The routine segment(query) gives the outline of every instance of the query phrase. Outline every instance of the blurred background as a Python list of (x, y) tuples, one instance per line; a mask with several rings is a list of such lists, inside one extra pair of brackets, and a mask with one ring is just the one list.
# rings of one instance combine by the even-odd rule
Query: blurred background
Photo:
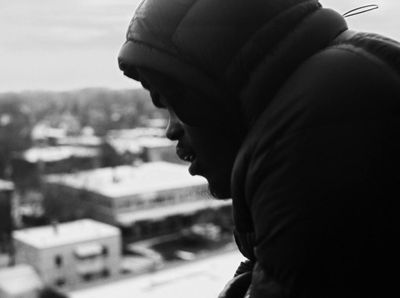
[[(213, 201), (208, 195), (206, 181), (199, 177), (192, 177), (187, 174), (187, 165), (175, 158), (175, 144), (164, 137), (166, 115), (152, 106), (148, 93), (136, 82), (123, 76), (117, 65), (117, 56), (125, 37), (127, 27), (139, 0), (0, 0), (0, 298), (22, 297), (27, 298), (63, 296), (82, 298), (118, 296), (123, 297), (215, 297), (233, 273), (241, 258), (235, 247), (231, 234), (232, 224), (230, 202)], [(395, 0), (323, 0), (322, 4), (343, 13), (360, 6), (371, 4), (380, 5), (378, 10), (347, 18), (350, 28), (360, 31), (375, 32), (400, 40), (400, 2)]]

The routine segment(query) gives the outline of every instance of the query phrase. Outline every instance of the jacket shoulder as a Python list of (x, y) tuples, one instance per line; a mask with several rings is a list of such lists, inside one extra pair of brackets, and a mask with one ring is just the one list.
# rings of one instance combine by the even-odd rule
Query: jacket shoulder
[(276, 95), (267, 114), (274, 114), (278, 109), (286, 114), (300, 115), (298, 125), (317, 126), (330, 122), (342, 121), (348, 119), (353, 120), (361, 117), (365, 119), (397, 111), (400, 117), (400, 75), (393, 67), (380, 57), (370, 52), (364, 48), (351, 45), (345, 44), (327, 48), (311, 57), (300, 66), (290, 77)]
[(351, 48), (340, 45), (324, 49), (307, 60), (287, 79), (253, 127), (247, 139), (256, 153), (270, 147), (279, 140), (302, 131), (333, 125), (344, 125), (350, 123), (367, 123), (373, 119), (383, 123), (391, 119), (400, 119), (400, 76), (385, 62), (361, 48)]
[[(288, 81), (291, 85), (295, 80), (301, 85), (313, 85), (318, 92), (318, 86), (335, 90), (336, 88), (341, 89), (352, 86), (362, 86), (366, 90), (373, 87), (376, 88), (376, 84), (380, 84), (385, 83), (389, 85), (397, 86), (400, 79), (400, 66), (398, 69), (392, 64), (389, 55), (379, 54), (375, 51), (373, 51), (366, 47), (346, 43), (329, 47), (312, 56), (302, 64)], [(371, 81), (375, 82), (371, 85), (367, 84)], [(400, 47), (397, 54), (400, 56)]]

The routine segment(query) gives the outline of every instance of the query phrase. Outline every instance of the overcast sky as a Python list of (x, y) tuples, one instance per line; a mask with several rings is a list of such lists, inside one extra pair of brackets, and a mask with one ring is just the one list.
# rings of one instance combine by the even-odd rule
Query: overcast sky
[[(120, 48), (125, 39), (125, 32), (135, 9), (140, 0), (0, 0), (0, 91), (40, 90), (66, 90), (87, 87), (128, 88), (136, 86), (134, 81), (124, 78), (117, 65), (117, 56)], [(375, 3), (381, 6), (379, 10), (347, 19), (353, 28), (365, 31), (372, 31), (382, 33), (394, 38), (400, 39), (400, 0), (395, 0), (321, 0), (324, 6), (335, 8), (341, 13), (361, 5)]]

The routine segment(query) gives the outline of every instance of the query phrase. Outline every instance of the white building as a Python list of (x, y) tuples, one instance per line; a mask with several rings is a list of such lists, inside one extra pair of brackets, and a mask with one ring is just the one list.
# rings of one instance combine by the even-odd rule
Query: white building
[(131, 129), (127, 129), (109, 130), (108, 133), (108, 137), (113, 138), (135, 139), (137, 139), (143, 137), (164, 137), (165, 135), (165, 129), (161, 128), (143, 127), (139, 127), (137, 128)]
[(94, 219), (122, 227), (126, 233), (128, 229), (135, 238), (144, 238), (176, 231), (193, 223), (193, 217), (207, 210), (216, 210), (222, 207), (229, 206), (230, 202), (211, 200), (207, 191), (208, 187), (207, 182), (204, 178), (197, 176), (190, 176), (187, 171), (188, 166), (164, 162), (152, 162), (134, 166), (123, 166), (112, 168), (104, 168), (65, 175), (52, 175), (46, 177), (47, 201), (49, 213), (54, 215), (65, 216), (62, 220), (66, 220), (79, 216), (89, 216)]
[(32, 266), (26, 265), (21, 265), (17, 266), (0, 269), (0, 298), (39, 298), (39, 293), (43, 288), (43, 283), (35, 271)]
[(35, 177), (42, 174), (61, 173), (85, 169), (90, 169), (98, 167), (101, 162), (101, 153), (100, 148), (77, 146), (48, 146), (46, 147), (33, 147), (14, 155), (12, 163), (15, 176), (20, 178), (29, 175)]
[(28, 264), (34, 267), (41, 277), (44, 282), (48, 285), (73, 287), (80, 283), (117, 274), (119, 270), (121, 249), (120, 231), (115, 227), (89, 219), (85, 219), (72, 222), (41, 227), (32, 228), (15, 231), (13, 234), (15, 249), (15, 259), (17, 264)]
[(0, 179), (0, 190), (1, 192), (6, 191), (13, 191), (14, 189), (14, 184), (10, 181), (8, 181)]
[(22, 158), (30, 163), (37, 163), (42, 162), (47, 163), (56, 162), (75, 157), (78, 158), (94, 158), (99, 156), (99, 150), (94, 148), (90, 148), (77, 146), (51, 146), (47, 147), (33, 147), (27, 150), (22, 153)]
[(176, 143), (166, 138), (147, 137), (143, 137), (138, 140), (139, 145), (142, 149), (142, 155), (144, 160), (152, 162), (155, 161), (166, 161), (171, 162), (183, 164), (181, 163), (185, 163), (179, 159), (176, 154)]
[[(60, 138), (57, 143), (58, 146), (73, 146), (80, 147), (95, 148), (99, 148), (102, 144), (103, 143), (102, 138), (94, 135), (90, 133), (86, 133), (88, 134), (84, 134), (77, 136), (67, 136), (63, 138)], [(87, 130), (91, 128), (86, 128), (86, 130)]]
[(43, 123), (40, 123), (35, 125), (32, 129), (31, 134), (31, 138), (34, 144), (39, 145), (43, 145), (54, 144), (58, 142), (58, 140), (59, 140), (66, 137), (67, 132), (65, 128), (54, 128), (47, 125)]
[[(128, 157), (130, 156), (137, 158), (139, 157), (146, 162), (163, 161), (178, 163), (183, 163), (176, 157), (176, 143), (170, 140), (165, 137), (165, 129), (155, 128), (137, 128), (133, 129), (112, 130), (108, 132), (107, 141), (119, 155)], [(135, 158), (127, 159), (128, 163)]]

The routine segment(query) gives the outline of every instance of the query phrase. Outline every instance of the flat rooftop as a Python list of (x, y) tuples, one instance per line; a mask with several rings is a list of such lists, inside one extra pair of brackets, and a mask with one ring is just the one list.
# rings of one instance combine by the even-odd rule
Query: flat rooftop
[(170, 147), (175, 146), (175, 143), (177, 142), (174, 142), (166, 138), (156, 137), (143, 137), (139, 139), (138, 142), (141, 147), (154, 148)]
[(53, 147), (37, 147), (31, 148), (23, 152), (22, 157), (25, 160), (31, 163), (36, 163), (41, 161), (44, 162), (54, 162), (64, 160), (73, 157), (95, 157), (99, 155), (99, 150), (95, 148), (89, 148), (77, 146), (55, 146)]
[(199, 211), (207, 209), (214, 209), (225, 206), (230, 206), (232, 201), (216, 200), (209, 198), (211, 199), (206, 199), (192, 202), (188, 202), (172, 205), (157, 207), (150, 209), (129, 212), (117, 214), (117, 223), (123, 226), (131, 226), (133, 223), (144, 220), (152, 220), (156, 221), (170, 216), (177, 215), (188, 215), (193, 214)]
[(119, 229), (110, 225), (89, 219), (84, 219), (66, 223), (58, 223), (60, 224), (18, 230), (13, 232), (13, 238), (17, 240), (39, 249), (68, 245), (98, 240), (103, 238), (114, 237), (120, 235)]
[(91, 147), (98, 147), (102, 144), (102, 140), (100, 137), (92, 135), (82, 135), (78, 136), (70, 136), (61, 138), (56, 142), (60, 145), (80, 146)]
[(128, 139), (120, 138), (115, 138), (113, 139), (109, 139), (108, 141), (111, 146), (120, 154), (122, 154), (126, 152), (135, 153), (140, 153), (141, 149), (140, 145), (138, 144), (137, 140)]
[(135, 195), (154, 194), (161, 191), (185, 188), (196, 186), (207, 186), (207, 181), (199, 176), (191, 176), (188, 172), (188, 166), (184, 165), (160, 161), (146, 163), (136, 166), (122, 166), (111, 168), (102, 168), (70, 174), (59, 174), (46, 176), (47, 183), (52, 183), (65, 185), (75, 189), (83, 189), (109, 197), (115, 198), (124, 197)]
[[(141, 151), (142, 148), (157, 148), (174, 147), (176, 143), (163, 136), (155, 135), (157, 134), (151, 135), (149, 132), (149, 135), (140, 135), (140, 132), (134, 131), (130, 131), (125, 133), (116, 131), (118, 132), (111, 133), (108, 137), (108, 143), (116, 149), (118, 153), (123, 153), (127, 151), (136, 153)], [(149, 128), (150, 132), (153, 130)], [(155, 130), (156, 132), (159, 130)]]
[(164, 137), (165, 135), (165, 129), (146, 127), (137, 127), (139, 128), (129, 129), (109, 130), (108, 135), (108, 137), (115, 138), (121, 138), (136, 139), (142, 137)]

